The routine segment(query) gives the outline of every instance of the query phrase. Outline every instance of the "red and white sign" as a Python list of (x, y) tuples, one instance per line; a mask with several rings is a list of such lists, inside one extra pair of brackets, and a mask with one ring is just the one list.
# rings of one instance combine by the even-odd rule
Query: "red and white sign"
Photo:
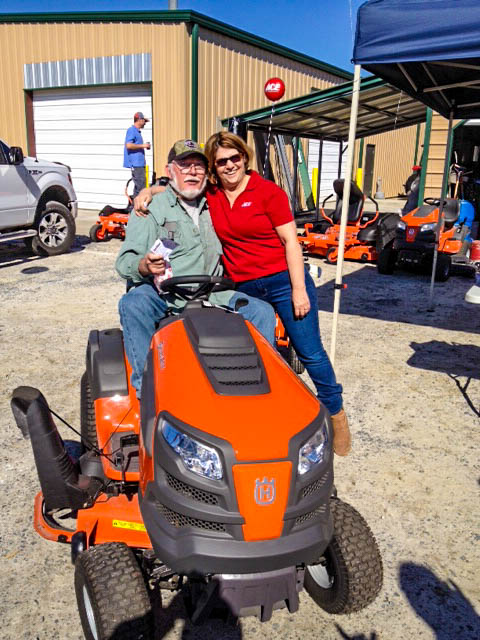
[(269, 100), (273, 101), (277, 101), (281, 99), (284, 95), (285, 91), (285, 86), (284, 81), (277, 77), (269, 78), (264, 87), (264, 91), (265, 95)]

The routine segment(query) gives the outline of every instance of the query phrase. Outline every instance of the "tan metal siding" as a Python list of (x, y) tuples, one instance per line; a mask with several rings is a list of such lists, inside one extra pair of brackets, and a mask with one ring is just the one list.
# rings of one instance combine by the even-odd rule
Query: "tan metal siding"
[[(434, 113), (432, 119), (432, 123), (430, 143), (424, 197), (440, 197), (444, 172), (446, 147), (448, 130), (448, 120), (438, 114)], [(453, 122), (453, 127), (460, 121), (457, 120)]]
[(0, 40), (4, 45), (0, 65), (0, 76), (3, 86), (9, 88), (3, 94), (0, 106), (1, 135), (8, 143), (20, 145), (27, 150), (23, 82), (23, 65), (27, 63), (141, 53), (152, 53), (152, 90), (155, 164), (158, 172), (162, 172), (166, 155), (172, 141), (188, 134), (190, 126), (190, 85), (185, 80), (189, 73), (190, 63), (190, 42), (185, 24), (105, 24), (93, 23), (73, 24), (64, 23), (60, 24), (0, 24)]
[(211, 31), (201, 27), (199, 41), (199, 120), (198, 127), (199, 141), (204, 142), (218, 127), (218, 119), (271, 105), (263, 93), (265, 83), (270, 77), (279, 76), (286, 84), (285, 100), (309, 93), (312, 87), (323, 89), (333, 85), (345, 82), (345, 80), (266, 51)]

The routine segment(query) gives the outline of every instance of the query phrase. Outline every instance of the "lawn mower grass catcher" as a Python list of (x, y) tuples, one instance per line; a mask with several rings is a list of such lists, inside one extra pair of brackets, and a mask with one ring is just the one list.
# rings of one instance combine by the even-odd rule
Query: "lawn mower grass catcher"
[[(376, 260), (379, 252), (391, 238), (399, 219), (397, 214), (380, 214), (377, 202), (369, 196), (376, 208), (374, 212), (364, 212), (364, 204), (366, 197), (356, 184), (352, 181), (349, 202), (344, 255), (345, 259), (367, 262)], [(320, 210), (323, 219), (315, 224), (306, 223), (304, 233), (297, 238), (306, 253), (323, 256), (329, 264), (335, 264), (338, 259), (338, 252), (344, 183), (344, 179), (336, 179), (333, 184), (335, 194), (330, 194), (323, 202)], [(325, 203), (336, 194), (337, 198), (336, 208), (330, 218), (325, 212)]]
[[(122, 332), (117, 329), (90, 332), (85, 371), (81, 383), (81, 433), (87, 451), (75, 460), (69, 455), (55, 425), (46, 400), (36, 388), (20, 387), (13, 392), (12, 409), (21, 433), (30, 436), (41, 487), (35, 501), (34, 527), (46, 539), (70, 544), (75, 570), (75, 587), (82, 626), (87, 640), (128, 640), (153, 638), (154, 626), (152, 603), (161, 588), (181, 591), (192, 623), (202, 623), (215, 608), (235, 617), (256, 614), (265, 622), (280, 605), (296, 612), (303, 586), (318, 605), (330, 613), (350, 613), (363, 608), (375, 599), (382, 586), (382, 563), (377, 544), (365, 520), (354, 508), (337, 498), (333, 483), (332, 425), (329, 413), (264, 338), (241, 315), (203, 304), (212, 289), (231, 288), (231, 281), (209, 276), (191, 276), (164, 281), (162, 287), (188, 300), (183, 312), (163, 319), (152, 341), (144, 373), (140, 403), (129, 383), (131, 370), (124, 354)], [(63, 524), (66, 515), (74, 519), (70, 529)]]
[[(425, 198), (424, 204), (405, 214), (398, 223), (394, 239), (387, 243), (379, 255), (377, 265), (380, 274), (393, 274), (395, 267), (414, 268), (426, 272), (431, 271), (435, 247), (435, 236), (439, 213), (440, 199)], [(447, 281), (455, 267), (466, 275), (472, 276), (475, 272), (475, 266), (467, 257), (470, 230), (474, 215), (473, 205), (469, 202), (446, 197), (444, 202), (443, 221), (440, 231), (437, 260), (434, 280), (441, 282)]]

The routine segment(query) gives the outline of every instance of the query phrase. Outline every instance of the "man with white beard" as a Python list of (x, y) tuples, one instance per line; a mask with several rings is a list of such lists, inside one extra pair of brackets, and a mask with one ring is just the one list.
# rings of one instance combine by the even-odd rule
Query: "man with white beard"
[[(207, 180), (207, 159), (196, 141), (185, 139), (176, 142), (169, 152), (166, 169), (170, 182), (164, 192), (155, 194), (149, 206), (149, 215), (145, 217), (131, 216), (127, 227), (125, 240), (116, 261), (116, 271), (133, 285), (118, 303), (124, 339), (125, 351), (132, 368), (131, 382), (140, 398), (142, 376), (151, 340), (158, 322), (164, 318), (168, 311), (180, 312), (186, 302), (174, 294), (162, 294), (154, 284), (164, 276), (168, 265), (174, 276), (201, 275), (221, 276), (224, 272), (221, 261), (222, 249), (213, 227), (204, 194)], [(235, 310), (238, 305), (240, 314), (249, 319), (271, 344), (274, 340), (275, 315), (272, 307), (263, 301), (231, 290), (210, 294), (209, 302)], [(165, 258), (151, 250), (160, 238), (170, 251), (167, 266)]]

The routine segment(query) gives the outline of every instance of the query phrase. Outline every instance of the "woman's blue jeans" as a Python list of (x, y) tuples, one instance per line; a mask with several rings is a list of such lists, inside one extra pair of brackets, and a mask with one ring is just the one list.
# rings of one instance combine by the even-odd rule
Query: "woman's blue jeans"
[(237, 290), (270, 303), (280, 317), (292, 344), (300, 360), (304, 365), (317, 390), (317, 396), (333, 416), (342, 409), (342, 386), (337, 383), (333, 368), (321, 340), (318, 316), (318, 309), (317, 296), (314, 283), (309, 273), (305, 269), (305, 283), (311, 307), (309, 313), (301, 320), (295, 318), (292, 302), (292, 290), (289, 274), (287, 270), (275, 274), (237, 284)]
[[(132, 368), (131, 384), (136, 388), (138, 398), (140, 397), (143, 372), (152, 338), (156, 330), (159, 321), (166, 317), (168, 307), (166, 302), (153, 285), (143, 284), (129, 290), (119, 301), (119, 311), (123, 332), (125, 351)], [(247, 304), (240, 307), (238, 311), (245, 319), (250, 321), (270, 343), (274, 344), (275, 314), (272, 307), (265, 302), (256, 298), (251, 298), (243, 293), (235, 292), (229, 302), (228, 307), (234, 311), (238, 299), (247, 300)]]

